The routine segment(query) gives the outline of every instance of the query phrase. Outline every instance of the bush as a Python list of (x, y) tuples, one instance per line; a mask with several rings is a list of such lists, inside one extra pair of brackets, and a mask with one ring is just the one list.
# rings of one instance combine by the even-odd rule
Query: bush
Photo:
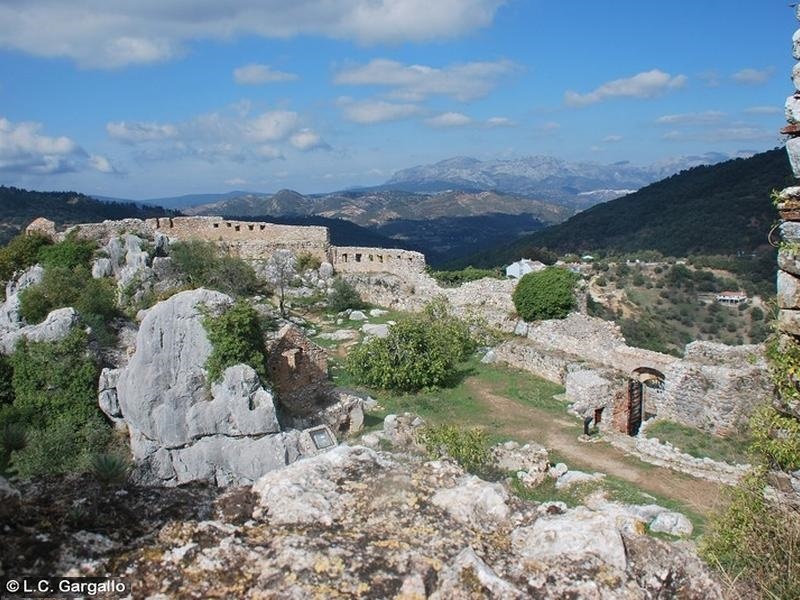
[(196, 240), (175, 243), (171, 246), (170, 253), (174, 264), (192, 288), (204, 287), (217, 290), (235, 296), (246, 296), (256, 294), (263, 290), (252, 267), (242, 259), (222, 253), (214, 243)]
[(498, 270), (494, 269), (480, 269), (469, 266), (463, 269), (454, 271), (430, 271), (430, 275), (441, 285), (448, 287), (455, 287), (467, 282), (478, 280), (484, 278), (503, 278)]
[(336, 278), (333, 283), (332, 287), (332, 291), (328, 297), (327, 305), (333, 311), (338, 313), (348, 309), (357, 309), (364, 308), (366, 305), (357, 290), (351, 284), (340, 278)]
[(51, 310), (71, 306), (78, 311), (83, 319), (93, 330), (100, 343), (109, 344), (113, 339), (113, 335), (107, 323), (118, 315), (116, 304), (116, 290), (113, 281), (105, 279), (93, 279), (87, 267), (80, 266), (72, 268), (59, 266), (47, 268), (40, 283), (24, 289), (20, 294), (20, 315), (30, 323), (38, 323), (44, 320)]
[(251, 366), (265, 383), (268, 379), (265, 353), (263, 328), (261, 320), (254, 308), (245, 301), (240, 300), (218, 316), (206, 315), (202, 321), (212, 346), (212, 351), (207, 360), (205, 367), (208, 372), (208, 382), (219, 381), (226, 368), (241, 363)]
[(429, 457), (434, 460), (445, 457), (449, 457), (457, 461), (467, 471), (478, 474), (485, 472), (490, 460), (488, 439), (484, 431), (478, 428), (464, 429), (454, 425), (440, 425), (438, 426), (426, 426), (418, 433), (417, 441), (424, 446)]
[(466, 359), (474, 349), (474, 344), (465, 325), (449, 315), (442, 316), (434, 306), (429, 313), (404, 319), (390, 328), (388, 337), (375, 338), (351, 350), (347, 358), (346, 365), (348, 372), (360, 383), (381, 388), (405, 391), (414, 391), (424, 388), (440, 387), (449, 383), (455, 374), (458, 363)]
[(578, 277), (571, 272), (564, 269), (553, 267), (549, 267), (541, 271), (534, 273), (529, 273), (522, 277), (514, 290), (513, 299), (517, 312), (521, 318), (527, 321), (562, 318), (566, 317), (576, 305), (576, 301), (573, 290)]
[(15, 237), (5, 246), (0, 249), (0, 281), (7, 281), (11, 279), (15, 272), (26, 269), (39, 261), (39, 254), (41, 249), (53, 243), (50, 239), (40, 234), (35, 234), (27, 235), (23, 233)]
[(103, 449), (110, 438), (111, 429), (103, 418), (97, 405), (97, 382), (99, 371), (87, 349), (88, 339), (83, 330), (75, 329), (63, 340), (50, 343), (21, 341), (12, 355), (14, 402), (2, 412), (0, 427), (24, 428), (26, 435), (25, 447), (12, 453), (12, 466), (24, 477), (88, 469), (90, 456)]
[(751, 428), (753, 436), (752, 450), (762, 456), (770, 467), (782, 469), (786, 471), (794, 471), (800, 469), (800, 421), (789, 416), (782, 415), (771, 406), (763, 406), (756, 411), (751, 419)]
[(89, 267), (95, 251), (97, 247), (94, 242), (77, 238), (75, 235), (70, 235), (62, 242), (52, 245), (46, 245), (41, 248), (39, 252), (39, 260), (46, 268), (51, 267), (75, 268), (76, 267)]
[(307, 252), (298, 254), (296, 261), (296, 269), (298, 273), (302, 273), (308, 270), (316, 270), (320, 268), (321, 262), (319, 258)]

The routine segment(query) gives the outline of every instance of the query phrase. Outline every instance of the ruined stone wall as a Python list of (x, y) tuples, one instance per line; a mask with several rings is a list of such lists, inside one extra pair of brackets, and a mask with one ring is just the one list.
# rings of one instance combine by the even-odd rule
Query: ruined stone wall
[(149, 222), (139, 219), (131, 218), (119, 220), (108, 220), (97, 223), (80, 224), (69, 227), (65, 231), (54, 236), (55, 241), (61, 241), (69, 234), (74, 232), (79, 238), (97, 241), (101, 245), (105, 245), (112, 238), (128, 234), (136, 235), (144, 239), (154, 239), (155, 231)]
[(287, 249), (297, 253), (306, 252), (323, 261), (327, 261), (330, 244), (328, 228), (319, 226), (302, 226), (282, 225), (263, 222), (236, 221), (215, 217), (172, 217), (148, 219), (147, 223), (156, 231), (181, 240), (195, 239), (219, 243), (233, 254), (249, 260), (267, 259), (276, 249)]
[(426, 264), (424, 255), (418, 252), (395, 249), (361, 247), (347, 246), (349, 247), (335, 246), (331, 248), (331, 261), (337, 271), (341, 273), (386, 272), (401, 274), (405, 273), (410, 275), (424, 272)]
[(510, 340), (499, 345), (494, 349), (496, 362), (497, 361), (533, 374), (537, 376), (556, 383), (564, 383), (571, 365), (575, 364), (576, 357), (549, 350), (536, 345), (515, 340)]

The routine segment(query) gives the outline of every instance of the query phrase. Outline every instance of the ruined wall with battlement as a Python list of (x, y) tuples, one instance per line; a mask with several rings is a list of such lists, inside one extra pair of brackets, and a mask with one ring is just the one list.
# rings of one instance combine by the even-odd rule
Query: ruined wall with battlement
[(352, 246), (346, 247), (332, 246), (330, 249), (331, 261), (337, 271), (344, 273), (379, 272), (386, 272), (398, 274), (409, 273), (422, 273), (425, 269), (425, 256), (419, 252), (393, 249), (357, 247)]
[(156, 231), (181, 240), (201, 240), (219, 243), (233, 254), (249, 260), (267, 259), (276, 249), (287, 249), (297, 253), (307, 252), (323, 261), (328, 260), (330, 241), (328, 228), (319, 226), (300, 226), (284, 225), (262, 222), (238, 221), (214, 217), (172, 217), (149, 219), (145, 222)]

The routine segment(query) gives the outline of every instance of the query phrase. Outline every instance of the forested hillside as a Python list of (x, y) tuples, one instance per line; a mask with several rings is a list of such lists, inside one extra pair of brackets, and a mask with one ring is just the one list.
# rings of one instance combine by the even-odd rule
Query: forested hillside
[(155, 206), (142, 206), (130, 203), (104, 202), (79, 193), (69, 191), (59, 192), (47, 192), (29, 191), (13, 187), (0, 186), (0, 244), (4, 244), (28, 225), (35, 218), (43, 216), (61, 225), (100, 221), (108, 219), (145, 218), (179, 213)]
[(472, 256), (457, 262), (479, 266), (493, 266), (506, 264), (523, 256), (536, 257), (543, 248), (559, 253), (590, 253), (622, 254), (653, 250), (668, 256), (748, 254), (767, 244), (766, 233), (777, 216), (770, 200), (770, 191), (791, 184), (790, 168), (784, 149), (776, 149), (744, 159), (737, 159), (711, 166), (695, 167), (648, 186), (630, 195), (595, 206), (574, 216), (562, 223), (521, 238), (510, 244)]

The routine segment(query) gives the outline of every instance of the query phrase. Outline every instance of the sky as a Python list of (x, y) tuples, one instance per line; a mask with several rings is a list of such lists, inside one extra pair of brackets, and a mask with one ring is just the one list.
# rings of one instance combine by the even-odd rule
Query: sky
[(70, 190), (134, 200), (239, 189), (268, 192), (286, 188), (312, 193), (383, 183), (396, 170), (467, 155), (484, 160), (546, 155), (574, 161), (651, 163), (710, 152), (738, 155), (780, 146), (784, 99), (793, 92), (791, 38), (798, 23), (786, 0), (292, 0), (3, 0), (0, 4), (0, 184), (43, 190)]

